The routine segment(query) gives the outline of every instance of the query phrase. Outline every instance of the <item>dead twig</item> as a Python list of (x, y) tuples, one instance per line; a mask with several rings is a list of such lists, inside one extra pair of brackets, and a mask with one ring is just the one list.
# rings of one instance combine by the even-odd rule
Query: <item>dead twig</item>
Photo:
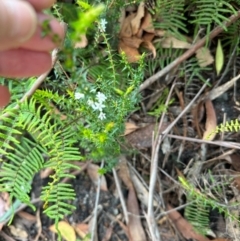
[[(182, 55), (176, 59), (171, 63), (167, 66), (152, 76), (144, 81), (140, 86), (139, 92), (145, 89), (160, 78), (167, 74), (170, 71), (184, 61), (190, 57), (200, 48), (205, 44), (207, 40), (211, 40), (212, 39), (218, 35), (224, 30), (222, 27), (219, 26), (217, 27), (211, 31), (208, 37), (207, 36), (201, 39)], [(238, 12), (230, 17), (229, 20), (224, 23), (224, 26), (227, 27), (236, 21), (240, 18), (240, 9)]]
[(128, 213), (125, 201), (124, 200), (124, 199), (121, 189), (119, 181), (115, 168), (112, 169), (114, 178), (116, 185), (120, 200), (123, 211), (125, 222), (126, 220), (126, 224), (130, 223), (129, 222)]

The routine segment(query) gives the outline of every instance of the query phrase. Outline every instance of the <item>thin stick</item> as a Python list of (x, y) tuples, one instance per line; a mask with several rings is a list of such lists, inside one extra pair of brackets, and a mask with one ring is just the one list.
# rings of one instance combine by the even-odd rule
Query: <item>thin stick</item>
[[(145, 89), (160, 78), (167, 74), (170, 71), (184, 61), (190, 57), (200, 48), (205, 44), (207, 40), (211, 40), (212, 39), (218, 35), (224, 30), (222, 27), (219, 26), (217, 27), (211, 31), (208, 37), (207, 36), (201, 39), (182, 55), (176, 59), (171, 63), (167, 66), (152, 76), (144, 81), (140, 86), (139, 92)], [(238, 12), (230, 17), (229, 20), (224, 23), (224, 26), (227, 27), (236, 21), (240, 18), (240, 9)]]
[(115, 168), (112, 168), (114, 178), (116, 185), (120, 200), (123, 211), (124, 217), (127, 225), (129, 222), (128, 213), (127, 209), (123, 196), (120, 185), (119, 181)]
[(231, 142), (217, 141), (211, 141), (199, 139), (187, 137), (179, 136), (171, 134), (167, 134), (168, 137), (176, 139), (184, 140), (192, 142), (203, 143), (211, 144), (214, 145), (223, 146), (223, 147), (239, 149), (240, 151), (240, 144), (238, 143)]

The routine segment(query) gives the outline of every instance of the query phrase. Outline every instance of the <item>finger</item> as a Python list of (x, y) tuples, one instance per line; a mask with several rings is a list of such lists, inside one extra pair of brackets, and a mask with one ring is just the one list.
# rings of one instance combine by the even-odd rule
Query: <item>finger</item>
[(7, 87), (5, 86), (0, 85), (0, 108), (4, 108), (10, 101), (11, 95)]
[(35, 32), (37, 27), (37, 16), (35, 11), (33, 7), (29, 3), (25, 1), (13, 0), (0, 0), (0, 50), (7, 49), (15, 46), (19, 46), (23, 42), (31, 38)]
[(0, 52), (0, 76), (22, 78), (32, 76), (37, 76), (51, 69), (52, 65), (51, 61), (51, 57), (49, 53), (47, 52), (39, 52), (30, 50), (20, 49), (14, 49), (16, 50), (11, 50)]
[(54, 4), (55, 0), (28, 0), (29, 4), (30, 2), (36, 10), (40, 10), (45, 9), (50, 7)]
[[(39, 12), (38, 17), (39, 25), (36, 32), (30, 40), (21, 45), (21, 49), (22, 48), (39, 51), (49, 51), (60, 45), (64, 36), (64, 29), (63, 27), (57, 20), (45, 15)], [(41, 27), (44, 20), (49, 20), (49, 24), (51, 30), (47, 36), (43, 37), (42, 38), (43, 31)]]

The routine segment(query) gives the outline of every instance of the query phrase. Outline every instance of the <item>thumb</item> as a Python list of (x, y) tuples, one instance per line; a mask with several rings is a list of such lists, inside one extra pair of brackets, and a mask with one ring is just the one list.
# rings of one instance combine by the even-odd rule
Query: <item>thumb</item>
[(37, 26), (37, 18), (36, 13), (34, 9), (27, 1), (17, 0), (0, 0), (0, 50), (6, 50), (13, 47), (17, 47), (28, 40), (28, 39), (32, 37), (36, 30)]

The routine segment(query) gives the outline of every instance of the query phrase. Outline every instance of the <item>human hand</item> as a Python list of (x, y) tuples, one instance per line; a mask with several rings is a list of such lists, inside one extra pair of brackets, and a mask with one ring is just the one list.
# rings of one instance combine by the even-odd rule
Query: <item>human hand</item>
[(49, 7), (53, 4), (54, 0), (29, 0), (25, 1), (21, 0), (0, 0), (0, 76), (11, 77), (17, 77), (19, 78), (39, 75), (51, 68), (51, 56), (49, 51), (56, 47), (58, 43), (54, 43), (51, 36), (41, 37), (41, 24), (44, 20), (49, 19), (51, 28), (53, 33), (58, 35), (62, 39), (64, 35), (63, 27), (60, 25), (58, 21), (42, 13), (42, 10)]

